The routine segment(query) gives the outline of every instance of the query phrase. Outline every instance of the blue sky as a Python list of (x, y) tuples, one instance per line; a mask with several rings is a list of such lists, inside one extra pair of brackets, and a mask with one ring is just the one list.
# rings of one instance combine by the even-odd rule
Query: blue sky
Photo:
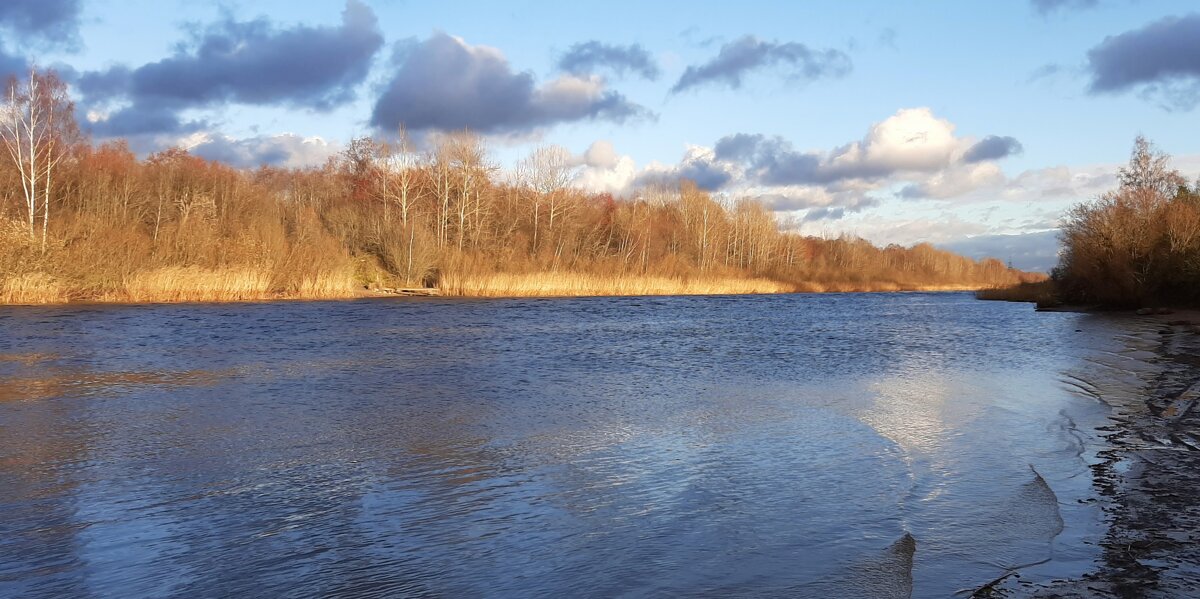
[[(316, 164), (357, 134), (387, 132), (398, 119), (417, 124), (417, 137), (468, 124), (488, 134), (496, 162), (505, 167), (540, 144), (559, 144), (579, 157), (580, 186), (632, 196), (644, 182), (695, 177), (719, 195), (760, 197), (802, 232), (816, 234), (856, 233), (881, 244), (929, 241), (969, 253), (988, 252), (1030, 268), (1046, 268), (1054, 261), (1053, 227), (1064, 209), (1105, 190), (1139, 132), (1154, 140), (1190, 178), (1200, 174), (1200, 151), (1194, 107), (1200, 80), (1200, 19), (1194, 2), (1103, 0), (895, 3), (696, 2), (678, 3), (406, 2), (387, 0), (272, 1), (205, 3), (164, 0), (12, 0), (0, 10), (4, 52), (0, 65), (52, 64), (69, 75), (94, 138), (126, 137), (142, 152), (182, 144), (199, 154), (244, 163)], [(589, 41), (607, 56), (566, 73), (562, 60)], [(195, 81), (210, 82), (217, 93), (196, 88)], [(643, 71), (628, 67), (635, 54)]]

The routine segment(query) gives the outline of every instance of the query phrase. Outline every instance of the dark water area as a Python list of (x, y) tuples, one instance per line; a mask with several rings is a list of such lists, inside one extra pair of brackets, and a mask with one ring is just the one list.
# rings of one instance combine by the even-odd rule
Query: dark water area
[(424, 299), (207, 305), (0, 307), (0, 596), (158, 597), (163, 596), (634, 596), (943, 597), (984, 584), (1017, 567), (1027, 581), (1079, 575), (1095, 563), (1104, 529), (1090, 469), (1108, 409), (1078, 384), (1099, 357), (1125, 352), (1123, 322), (1093, 315), (1035, 313), (1028, 305), (976, 301), (968, 294), (833, 294), (768, 296), (475, 300)]

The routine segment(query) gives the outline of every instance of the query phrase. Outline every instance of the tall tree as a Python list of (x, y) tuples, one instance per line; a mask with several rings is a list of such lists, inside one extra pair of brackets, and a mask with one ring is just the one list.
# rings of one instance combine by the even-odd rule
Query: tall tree
[(27, 78), (12, 77), (7, 81), (0, 127), (0, 137), (20, 176), (27, 222), (31, 236), (37, 235), (37, 213), (41, 212), (41, 239), (43, 252), (47, 241), (55, 168), (69, 155), (71, 147), (80, 140), (80, 132), (74, 117), (74, 105), (69, 96), (66, 84), (53, 71), (39, 72), (31, 67)]
[[(560, 220), (569, 209), (570, 205), (567, 193), (578, 167), (573, 161), (569, 151), (560, 146), (549, 145), (538, 148), (518, 166), (525, 184), (532, 192), (533, 204), (533, 239), (534, 253), (538, 251), (541, 236), (545, 237), (550, 243), (554, 243), (555, 221)], [(544, 205), (547, 219), (545, 236), (540, 235), (540, 222)]]
[(1135, 138), (1133, 151), (1128, 165), (1119, 169), (1118, 178), (1121, 189), (1129, 191), (1152, 193), (1156, 199), (1168, 199), (1174, 197), (1181, 187), (1185, 189), (1187, 182), (1178, 171), (1170, 168), (1170, 156), (1160, 151), (1149, 140), (1140, 135)]

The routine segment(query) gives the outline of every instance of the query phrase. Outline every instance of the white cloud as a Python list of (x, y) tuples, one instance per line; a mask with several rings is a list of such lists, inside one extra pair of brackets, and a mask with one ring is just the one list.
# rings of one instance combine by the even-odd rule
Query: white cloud
[(991, 162), (979, 162), (967, 164), (956, 164), (928, 176), (922, 181), (905, 186), (899, 194), (903, 197), (919, 197), (937, 199), (947, 199), (961, 197), (977, 190), (999, 187), (1005, 183), (1006, 178), (999, 166)]
[(611, 169), (619, 163), (621, 157), (616, 152), (612, 143), (605, 140), (600, 140), (595, 142), (587, 149), (583, 155), (583, 162), (590, 167), (603, 168)]
[(876, 171), (886, 173), (901, 171), (929, 172), (947, 167), (955, 155), (963, 153), (973, 143), (969, 140), (954, 137), (955, 125), (947, 120), (936, 117), (929, 108), (900, 109), (896, 114), (872, 126), (862, 142), (855, 142), (835, 151), (828, 162), (831, 171), (851, 174)]
[(201, 132), (190, 136), (181, 141), (181, 145), (197, 156), (220, 161), (242, 168), (252, 168), (265, 165), (293, 168), (300, 168), (320, 165), (338, 151), (339, 147), (319, 137), (303, 137), (290, 133), (237, 139), (226, 135)]
[(594, 193), (611, 193), (615, 196), (624, 196), (637, 178), (637, 167), (633, 158), (626, 156), (612, 156), (611, 161), (599, 163), (588, 162), (576, 175), (575, 184), (583, 190)]

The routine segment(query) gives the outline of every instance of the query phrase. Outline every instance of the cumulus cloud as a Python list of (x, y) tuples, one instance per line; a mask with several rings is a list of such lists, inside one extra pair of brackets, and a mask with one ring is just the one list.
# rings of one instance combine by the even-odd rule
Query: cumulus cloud
[(117, 135), (149, 130), (178, 131), (182, 122), (178, 114), (181, 110), (233, 103), (256, 105), (281, 105), (325, 111), (354, 98), (354, 86), (365, 80), (372, 58), (384, 42), (374, 13), (358, 0), (347, 0), (340, 26), (302, 26), (280, 29), (264, 18), (243, 22), (228, 17), (197, 32), (170, 57), (135, 68), (121, 66), (81, 74), (76, 83), (88, 104), (125, 103), (124, 109), (99, 126), (104, 132)]
[[(35, 47), (54, 47), (74, 49), (78, 41), (78, 29), (81, 6), (80, 0), (0, 0), (0, 80), (27, 72), (30, 65), (28, 53)], [(12, 53), (7, 42), (16, 40), (16, 52)], [(61, 73), (70, 68), (60, 64), (57, 70)]]
[(618, 154), (610, 141), (600, 140), (592, 144), (577, 160), (581, 166), (576, 175), (574, 184), (583, 190), (594, 193), (608, 193), (614, 195), (623, 195), (631, 188), (637, 175), (636, 164), (631, 157)]
[(592, 144), (584, 153), (582, 157), (582, 163), (589, 167), (604, 168), (614, 168), (619, 162), (621, 157), (617, 153), (611, 142), (604, 140), (600, 140)]
[(745, 162), (752, 178), (765, 185), (824, 185), (853, 180), (878, 181), (905, 172), (937, 172), (949, 166), (965, 153), (966, 140), (955, 136), (955, 126), (947, 120), (936, 117), (927, 107), (902, 110), (871, 127), (863, 138), (827, 152), (799, 151), (783, 138), (758, 135), (738, 134), (718, 140), (715, 147), (717, 158)]
[(1012, 137), (988, 136), (981, 140), (956, 135), (954, 124), (933, 114), (928, 108), (903, 109), (870, 127), (861, 139), (824, 151), (800, 150), (782, 137), (738, 132), (718, 139), (711, 147), (689, 145), (677, 164), (650, 163), (638, 170), (629, 158), (619, 156), (608, 142), (596, 144), (585, 153), (587, 189), (601, 189), (620, 195), (634, 195), (638, 189), (652, 185), (674, 185), (688, 179), (703, 189), (732, 196), (754, 197), (776, 212), (803, 212), (804, 221), (837, 220), (873, 207), (892, 197), (940, 200), (973, 196), (987, 189), (999, 194), (1010, 182), (995, 162), (1020, 150), (1020, 143)]
[(660, 74), (659, 67), (648, 51), (640, 45), (632, 44), (627, 46), (606, 44), (594, 40), (575, 44), (558, 60), (558, 66), (562, 71), (578, 75), (590, 74), (606, 68), (619, 76), (634, 74), (649, 80), (656, 80)]
[(210, 126), (207, 121), (200, 119), (187, 119), (180, 115), (185, 106), (177, 102), (149, 99), (144, 99), (116, 111), (88, 110), (84, 121), (89, 130), (102, 137), (152, 136), (190, 133), (202, 130)]
[(995, 163), (987, 162), (983, 163), (970, 163), (953, 166), (931, 175), (919, 182), (906, 185), (899, 192), (900, 197), (911, 198), (945, 199), (959, 197), (976, 190), (1003, 184), (1006, 179), (999, 167)]
[(1099, 0), (1031, 0), (1032, 7), (1040, 14), (1046, 15), (1059, 10), (1073, 10), (1094, 8), (1099, 4)]
[(575, 179), (575, 185), (590, 192), (627, 196), (635, 195), (641, 188), (661, 186), (674, 187), (686, 180), (695, 183), (699, 188), (709, 191), (718, 191), (738, 177), (735, 165), (715, 161), (712, 149), (700, 146), (688, 146), (679, 163), (669, 164), (654, 161), (639, 169), (631, 157), (619, 154), (610, 141), (602, 140), (593, 143), (581, 154), (573, 158), (573, 163), (579, 166)]
[(715, 160), (715, 154), (712, 149), (700, 146), (688, 146), (680, 162), (674, 165), (664, 165), (660, 163), (651, 163), (632, 181), (635, 187), (658, 185), (675, 186), (686, 180), (691, 182), (701, 189), (708, 191), (716, 191), (727, 185), (735, 176), (732, 166)]
[(1089, 51), (1087, 68), (1091, 77), (1089, 91), (1094, 94), (1117, 93), (1138, 88), (1146, 98), (1158, 98), (1166, 107), (1187, 110), (1194, 108), (1200, 98), (1200, 13), (1179, 17), (1169, 17), (1149, 24), (1139, 29), (1108, 37)]
[[(796, 216), (807, 222), (843, 219), (894, 198), (941, 200), (967, 198), (976, 203), (985, 192), (989, 199), (1005, 200), (1005, 193), (1020, 196), (1019, 181), (1008, 179), (996, 161), (1021, 150), (1019, 141), (1011, 137), (991, 136), (980, 139), (956, 135), (956, 125), (933, 114), (929, 108), (903, 109), (869, 127), (861, 139), (824, 151), (800, 150), (782, 137), (738, 132), (721, 138), (711, 146), (688, 145), (680, 161), (670, 164), (652, 162), (639, 169), (628, 156), (620, 156), (609, 142), (597, 142), (578, 159), (585, 166), (578, 179), (585, 189), (633, 196), (643, 187), (663, 184), (673, 186), (686, 179), (711, 192), (758, 199), (770, 209), (781, 212), (804, 212)], [(1076, 188), (1091, 187), (1079, 179)]]
[(240, 139), (218, 134), (201, 134), (187, 144), (190, 152), (206, 159), (218, 161), (241, 168), (253, 168), (264, 165), (294, 168), (300, 168), (321, 165), (338, 150), (336, 146), (319, 137), (304, 137), (289, 133)]
[(879, 204), (878, 198), (862, 193), (862, 189), (845, 189), (833, 190), (821, 187), (809, 187), (791, 186), (778, 188), (748, 188), (739, 194), (757, 199), (770, 209), (779, 212), (805, 211), (803, 221), (810, 222), (824, 220), (836, 220)]
[(41, 38), (48, 41), (60, 43), (73, 43), (77, 37), (81, 5), (81, 0), (3, 0), (0, 4), (0, 25), (15, 35), (24, 39)]
[(821, 78), (836, 78), (848, 74), (852, 67), (850, 57), (843, 52), (833, 49), (817, 50), (797, 42), (782, 43), (762, 40), (752, 36), (744, 36), (721, 47), (716, 57), (703, 64), (689, 66), (671, 89), (671, 93), (677, 93), (705, 85), (724, 85), (735, 89), (740, 87), (744, 76), (751, 72), (772, 67), (784, 67), (787, 78), (797, 81), (809, 81)]
[(450, 130), (466, 128), (485, 133), (512, 133), (560, 123), (587, 120), (607, 120), (618, 123), (651, 115), (648, 111), (607, 88), (600, 77), (566, 75), (538, 86), (529, 72), (514, 72), (503, 54), (494, 48), (470, 45), (461, 39), (442, 33), (436, 33), (425, 41), (399, 46), (394, 61), (395, 72), (376, 103), (371, 118), (371, 124), (383, 130), (392, 130), (402, 123), (411, 130)]

